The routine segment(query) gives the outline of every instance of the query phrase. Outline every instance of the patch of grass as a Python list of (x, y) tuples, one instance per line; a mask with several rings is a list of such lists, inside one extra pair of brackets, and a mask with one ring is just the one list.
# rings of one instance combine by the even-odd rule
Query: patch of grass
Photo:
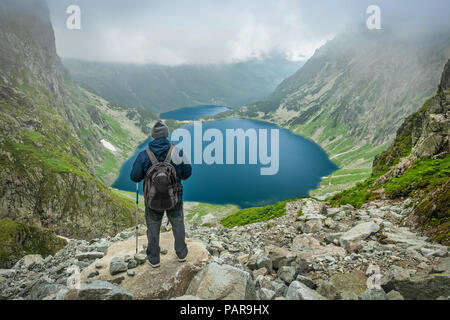
[(241, 209), (227, 216), (221, 220), (222, 225), (227, 228), (237, 226), (241, 226), (257, 222), (265, 221), (280, 217), (286, 214), (285, 207), (287, 202), (292, 200), (284, 200), (271, 205), (260, 207), (256, 207)]
[(298, 217), (303, 216), (303, 212), (301, 208), (299, 211), (298, 209), (297, 215)]
[(431, 185), (436, 185), (447, 179), (450, 175), (450, 159), (448, 156), (443, 159), (424, 159), (417, 162), (408, 170), (402, 175), (392, 179), (385, 184), (385, 190), (386, 194), (389, 198), (408, 197), (414, 190), (423, 189)]
[(53, 255), (63, 247), (66, 245), (66, 240), (56, 237), (53, 232), (49, 230), (27, 225), (26, 224), (10, 220), (0, 220), (0, 268), (10, 268), (18, 260), (24, 256), (30, 254), (39, 254), (45, 257), (49, 255)]
[(219, 218), (224, 216), (229, 213), (235, 212), (239, 208), (234, 205), (217, 205), (205, 203), (199, 203), (191, 205), (191, 204), (186, 203), (184, 208), (186, 220), (190, 222), (201, 222), (202, 218), (207, 215), (211, 214)]
[(333, 206), (340, 206), (346, 204), (350, 204), (359, 209), (365, 203), (373, 198), (372, 191), (384, 187), (386, 196), (391, 199), (410, 196), (414, 195), (414, 192), (428, 188), (433, 188), (447, 180), (450, 175), (450, 159), (448, 155), (445, 159), (431, 159), (429, 158), (418, 161), (409, 169), (403, 174), (390, 180), (383, 185), (372, 186), (377, 177), (371, 177), (351, 188), (341, 192), (333, 196), (328, 199)]
[(335, 195), (328, 199), (333, 207), (336, 207), (347, 204), (350, 204), (356, 208), (360, 208), (363, 204), (367, 202), (371, 194), (370, 192), (370, 188), (373, 183), (374, 179), (368, 179), (361, 183), (357, 183), (356, 186), (341, 192)]

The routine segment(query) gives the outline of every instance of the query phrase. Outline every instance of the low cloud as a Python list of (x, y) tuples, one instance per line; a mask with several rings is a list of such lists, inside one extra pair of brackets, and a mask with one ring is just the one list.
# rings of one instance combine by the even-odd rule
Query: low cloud
[[(282, 53), (292, 60), (303, 60), (310, 57), (316, 49), (351, 25), (364, 28), (366, 18), (366, 8), (371, 4), (378, 4), (382, 10), (383, 26), (394, 28), (400, 22), (422, 22), (422, 28), (427, 28), (433, 25), (446, 24), (448, 19), (449, 2), (436, 0), (426, 1), (381, 1), (349, 0), (345, 1), (255, 0), (135, 0), (131, 1), (113, 0), (47, 0), (49, 5), (57, 42), (58, 53), (63, 57), (97, 61), (133, 63), (153, 63), (171, 65), (190, 63), (225, 63), (263, 57), (274, 52)], [(66, 25), (66, 8), (72, 4), (80, 5), (81, 11), (81, 30), (67, 30)]]

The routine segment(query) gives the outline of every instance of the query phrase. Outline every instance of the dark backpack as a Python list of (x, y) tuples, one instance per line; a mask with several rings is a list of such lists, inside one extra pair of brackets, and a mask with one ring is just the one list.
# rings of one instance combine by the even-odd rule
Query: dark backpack
[(162, 211), (172, 209), (178, 202), (178, 186), (175, 167), (170, 163), (171, 159), (171, 155), (174, 147), (175, 146), (171, 145), (166, 158), (163, 162), (159, 162), (153, 152), (148, 149), (146, 150), (151, 162), (151, 166), (146, 173), (144, 180), (144, 197), (146, 206), (152, 209)]

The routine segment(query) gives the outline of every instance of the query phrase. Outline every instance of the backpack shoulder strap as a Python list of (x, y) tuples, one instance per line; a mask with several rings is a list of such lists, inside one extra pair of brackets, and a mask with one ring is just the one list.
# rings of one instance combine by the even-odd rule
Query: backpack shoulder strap
[(171, 145), (165, 160), (163, 161), (166, 163), (170, 163), (172, 155), (173, 149), (174, 149), (174, 145), (172, 143)]
[(146, 150), (147, 154), (149, 157), (152, 164), (155, 165), (159, 164), (159, 162), (153, 152), (148, 148)]

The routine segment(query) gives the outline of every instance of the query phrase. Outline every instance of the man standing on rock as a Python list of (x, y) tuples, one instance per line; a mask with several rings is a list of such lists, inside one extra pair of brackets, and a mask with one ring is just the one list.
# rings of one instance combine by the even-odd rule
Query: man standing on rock
[[(192, 168), (187, 159), (183, 155), (183, 151), (173, 146), (168, 139), (169, 133), (168, 127), (160, 120), (154, 126), (152, 130), (152, 136), (154, 140), (149, 143), (147, 150), (141, 152), (135, 160), (130, 176), (133, 181), (138, 183), (144, 179), (145, 214), (147, 229), (148, 244), (147, 249), (147, 257), (152, 267), (156, 268), (160, 266), (160, 252), (159, 241), (161, 224), (165, 210), (171, 224), (175, 241), (175, 251), (180, 262), (184, 262), (188, 253), (188, 249), (185, 242), (185, 230), (182, 195), (183, 189), (181, 181), (189, 178), (192, 172)], [(183, 160), (179, 163), (175, 163), (172, 156), (178, 156), (176, 157)]]

